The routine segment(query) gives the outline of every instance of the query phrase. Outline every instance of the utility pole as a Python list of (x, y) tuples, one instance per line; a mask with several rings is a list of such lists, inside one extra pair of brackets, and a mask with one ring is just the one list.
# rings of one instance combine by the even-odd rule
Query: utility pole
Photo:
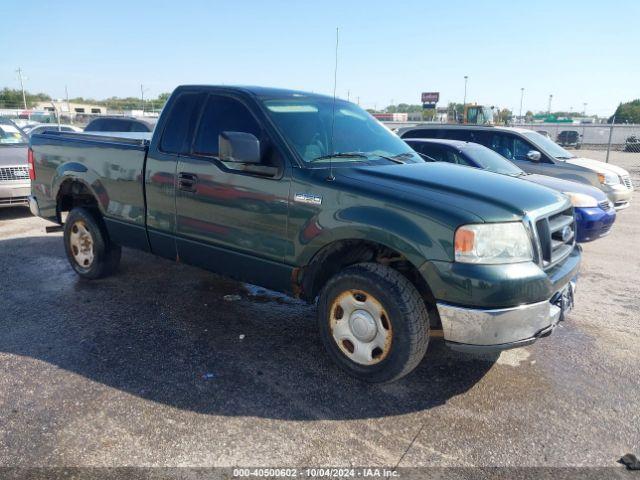
[(523, 105), (523, 100), (524, 90), (525, 90), (523, 86), (521, 89), (521, 91), (520, 108), (519, 112), (519, 116), (522, 123), (524, 123), (522, 115)]
[(19, 67), (16, 71), (18, 74), (21, 87), (23, 99), (23, 102), (24, 110), (27, 110), (27, 106), (26, 97), (23, 80), (22, 69)]
[(585, 102), (583, 104), (583, 116), (587, 117), (586, 116), (586, 108), (588, 104), (589, 103)]
[(347, 90), (347, 101), (350, 101), (350, 90)]
[(464, 89), (463, 106), (463, 110), (466, 105), (467, 91), (468, 76), (466, 74), (464, 77)]
[(65, 85), (65, 93), (67, 108), (68, 112), (70, 112), (70, 107), (68, 91), (67, 85)]
[(550, 116), (551, 112), (551, 107), (553, 95), (551, 94), (549, 96), (548, 109), (548, 113)]
[(140, 85), (141, 97), (141, 106), (142, 114), (144, 117), (144, 89), (142, 84)]

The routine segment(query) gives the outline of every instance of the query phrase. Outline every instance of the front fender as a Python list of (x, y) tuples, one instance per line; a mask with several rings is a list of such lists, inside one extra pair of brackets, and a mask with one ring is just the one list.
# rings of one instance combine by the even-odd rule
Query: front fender
[(299, 247), (296, 265), (308, 265), (316, 253), (332, 243), (347, 240), (362, 240), (382, 245), (398, 252), (414, 265), (419, 266), (427, 259), (448, 259), (447, 248), (451, 247), (453, 233), (447, 227), (435, 225), (431, 228), (425, 225), (426, 219), (422, 218), (419, 224), (415, 214), (408, 212), (399, 212), (386, 208), (371, 206), (351, 206), (332, 212), (320, 211), (309, 218), (299, 233), (296, 243)]

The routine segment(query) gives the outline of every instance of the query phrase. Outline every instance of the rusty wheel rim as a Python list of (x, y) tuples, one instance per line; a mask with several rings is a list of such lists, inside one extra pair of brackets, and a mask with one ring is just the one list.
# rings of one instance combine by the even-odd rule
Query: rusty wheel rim
[(73, 259), (81, 268), (90, 268), (94, 259), (94, 243), (93, 238), (84, 221), (78, 220), (72, 225), (69, 238), (69, 243)]
[(329, 322), (333, 340), (345, 356), (356, 363), (367, 366), (379, 363), (389, 355), (393, 334), (391, 322), (386, 311), (380, 302), (372, 295), (362, 290), (348, 290), (336, 297), (331, 306)]

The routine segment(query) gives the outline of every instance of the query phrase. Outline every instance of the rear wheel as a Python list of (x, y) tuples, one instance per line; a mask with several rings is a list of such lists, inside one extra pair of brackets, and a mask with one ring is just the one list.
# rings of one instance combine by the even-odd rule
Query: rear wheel
[(407, 374), (417, 366), (426, 352), (429, 336), (429, 324), (427, 311), (423, 299), (407, 278), (393, 268), (373, 263), (362, 263), (347, 268), (329, 280), (320, 295), (318, 312), (321, 337), (330, 356), (344, 370), (360, 379), (370, 382), (387, 382), (395, 380)]
[(121, 247), (112, 243), (101, 219), (88, 208), (79, 207), (73, 209), (67, 217), (64, 230), (64, 243), (68, 260), (74, 270), (83, 278), (94, 279), (105, 277), (113, 273), (118, 267), (121, 255)]

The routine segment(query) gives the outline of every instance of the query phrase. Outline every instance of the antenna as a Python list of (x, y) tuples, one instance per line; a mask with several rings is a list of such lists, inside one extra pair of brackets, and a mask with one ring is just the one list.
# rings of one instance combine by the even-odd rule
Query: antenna
[[(339, 35), (339, 27), (336, 27), (336, 36), (335, 55), (334, 78), (333, 100), (332, 111), (331, 139), (330, 146), (330, 155), (335, 154), (334, 147), (334, 137), (335, 115), (336, 98), (337, 80), (338, 57)], [(329, 159), (329, 176), (326, 180), (333, 181), (335, 178), (333, 174), (332, 163), (332, 156)]]

